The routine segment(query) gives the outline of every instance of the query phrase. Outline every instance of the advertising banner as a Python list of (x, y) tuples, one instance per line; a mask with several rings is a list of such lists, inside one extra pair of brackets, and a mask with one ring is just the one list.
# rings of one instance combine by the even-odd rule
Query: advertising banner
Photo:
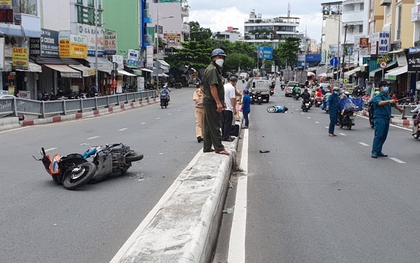
[(272, 60), (273, 56), (273, 49), (272, 47), (262, 46), (258, 46), (258, 59), (268, 60)]
[(59, 34), (59, 57), (62, 58), (70, 58), (70, 31), (60, 31)]
[(153, 46), (147, 46), (146, 49), (146, 67), (148, 68), (152, 68), (153, 66)]
[(378, 48), (378, 55), (384, 55), (388, 54), (390, 46), (390, 32), (381, 32), (379, 33)]
[(105, 50), (105, 54), (110, 55), (115, 55), (117, 50), (117, 31), (105, 30), (104, 36)]
[(0, 0), (0, 6), (5, 7), (3, 6), (11, 7), (12, 3), (11, 4), (12, 0)]
[(13, 47), (12, 52), (12, 64), (13, 68), (17, 69), (26, 70), (28, 69), (28, 63), (29, 65), (28, 57), (29, 59), (28, 52), (28, 48), (20, 47)]
[(112, 58), (112, 62), (117, 63), (117, 69), (124, 69), (124, 67), (123, 60), (124, 60), (122, 55), (113, 55)]
[(181, 38), (181, 34), (173, 33), (165, 33), (163, 38), (167, 40), (168, 47), (172, 47), (177, 46), (180, 44)]
[(88, 45), (87, 42), (88, 42), (86, 37), (84, 36), (74, 35), (70, 35), (70, 57), (72, 58), (76, 58), (83, 59), (87, 58), (87, 49)]
[(41, 45), (40, 38), (30, 38), (29, 41), (29, 52), (32, 57), (32, 55), (39, 56), (41, 52)]
[(138, 67), (139, 55), (139, 51), (133, 50), (134, 49), (129, 49), (128, 51), (128, 55), (126, 63), (126, 66), (130, 68), (136, 68)]
[(40, 40), (41, 46), (41, 56), (46, 57), (53, 57), (58, 58), (59, 56), (59, 32), (57, 31), (46, 29), (41, 29), (41, 36)]
[(91, 56), (95, 56), (95, 52), (96, 48), (95, 43), (97, 43), (97, 46), (98, 56), (101, 56), (105, 54), (105, 42), (104, 35), (105, 31), (102, 27), (98, 27), (96, 31), (95, 26), (91, 26), (82, 24), (77, 24), (78, 31), (78, 35), (79, 35), (87, 37), (88, 43), (88, 55)]
[(406, 55), (408, 68), (407, 67), (408, 71), (419, 72), (420, 70), (420, 53), (411, 53)]

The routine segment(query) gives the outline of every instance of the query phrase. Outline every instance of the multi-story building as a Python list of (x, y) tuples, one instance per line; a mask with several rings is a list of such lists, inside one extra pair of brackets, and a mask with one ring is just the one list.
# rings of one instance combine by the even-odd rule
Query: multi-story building
[(322, 62), (326, 63), (333, 57), (340, 57), (339, 51), (340, 37), (341, 22), (342, 6), (342, 1), (322, 3), (321, 2), (323, 18), (322, 35), (321, 44)]
[(285, 37), (299, 37), (300, 34), (297, 29), (300, 22), (300, 18), (288, 16), (284, 17), (277, 17), (269, 19), (263, 19), (261, 14), (256, 14), (254, 9), (250, 13), (248, 20), (245, 21), (244, 26), (244, 41), (253, 45), (270, 44), (274, 49), (278, 47), (280, 42), (284, 41)]
[(241, 38), (241, 33), (240, 33), (238, 28), (234, 28), (230, 26), (223, 32), (215, 32), (212, 37), (216, 39), (228, 40), (231, 42), (235, 42), (240, 40)]

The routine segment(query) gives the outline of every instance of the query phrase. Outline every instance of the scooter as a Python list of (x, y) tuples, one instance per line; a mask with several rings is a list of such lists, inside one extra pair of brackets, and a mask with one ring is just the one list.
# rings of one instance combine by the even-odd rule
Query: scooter
[(258, 92), (252, 92), (251, 95), (251, 104), (254, 104), (256, 101), (260, 106), (262, 103), (262, 96), (260, 91), (256, 91)]
[(311, 107), (312, 106), (311, 103), (310, 99), (304, 99), (306, 100), (302, 101), (302, 103), (301, 107), (302, 111), (307, 112), (308, 112), (308, 111)]
[(267, 112), (272, 113), (286, 113), (288, 110), (289, 109), (285, 106), (281, 106), (273, 105), (275, 106), (271, 106), (267, 107)]
[[(62, 156), (56, 153), (52, 158), (48, 155), (42, 146), (41, 151), (42, 159), (34, 159), (43, 163), (45, 169), (52, 177), (53, 181), (69, 190), (74, 190), (88, 183), (96, 183), (102, 181), (112, 174), (116, 173), (125, 174), (134, 161), (138, 161), (142, 159), (143, 155), (130, 150), (130, 146), (126, 146), (121, 143), (117, 143), (111, 145), (99, 146), (91, 148), (83, 154), (73, 153), (66, 156)], [(88, 160), (92, 157), (90, 161)]]
[(270, 86), (269, 89), (270, 89), (269, 94), (271, 97), (274, 93), (275, 85), (274, 81)]
[(351, 130), (352, 126), (354, 126), (355, 125), (354, 120), (355, 120), (354, 111), (345, 109), (340, 113), (339, 118), (339, 122), (340, 128), (346, 127), (349, 130)]

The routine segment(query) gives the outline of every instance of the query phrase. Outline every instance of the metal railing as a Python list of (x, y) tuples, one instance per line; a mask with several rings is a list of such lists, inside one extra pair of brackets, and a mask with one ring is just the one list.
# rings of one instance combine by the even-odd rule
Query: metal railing
[(117, 94), (113, 95), (93, 97), (90, 98), (78, 99), (54, 100), (42, 101), (12, 97), (0, 98), (0, 118), (8, 116), (17, 116), (20, 114), (25, 114), (37, 116), (40, 118), (45, 118), (54, 115), (66, 115), (71, 113), (91, 111), (132, 102), (145, 100), (151, 98), (156, 98), (157, 96), (156, 90), (152, 90), (148, 91)]

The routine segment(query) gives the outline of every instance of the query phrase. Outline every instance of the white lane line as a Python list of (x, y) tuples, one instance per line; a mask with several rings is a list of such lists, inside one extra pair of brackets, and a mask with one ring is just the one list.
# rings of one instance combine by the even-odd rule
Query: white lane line
[(146, 124), (146, 122), (142, 122), (142, 123), (139, 124), (142, 125)]
[(168, 116), (172, 115), (172, 113), (168, 113)]
[(59, 149), (55, 147), (52, 148), (46, 149), (45, 148), (45, 152), (53, 151), (54, 150)]
[(236, 194), (235, 207), (233, 218), (231, 231), (229, 244), (228, 261), (230, 263), (245, 263), (245, 251), (246, 231), (247, 203), (248, 163), (248, 130), (244, 130), (243, 143), (242, 151), (241, 156), (240, 168), (243, 170), (242, 175), (238, 179), (237, 190)]
[(398, 163), (402, 164), (407, 163), (394, 157), (390, 157), (388, 158)]
[(363, 142), (359, 142), (359, 144), (361, 144), (363, 146), (368, 147), (370, 145)]
[(87, 140), (91, 140), (99, 138), (101, 136), (92, 136), (94, 137), (87, 138)]
[(342, 136), (347, 136), (347, 135), (343, 133), (338, 133)]
[(307, 119), (311, 119), (311, 117), (307, 117)]
[(317, 124), (319, 124), (319, 122), (317, 121), (314, 122)]
[(162, 118), (158, 117), (155, 119), (158, 120)]
[[(144, 219), (120, 249), (109, 263), (119, 263), (123, 257), (134, 243), (135, 243), (137, 239), (145, 228), (150, 224), (153, 219), (162, 208), (168, 200), (184, 181), (177, 178), (161, 198), (159, 201), (147, 215)], [(202, 153), (202, 148), (200, 150), (187, 166), (187, 167), (191, 167), (197, 163), (198, 159)]]
[(120, 132), (127, 130), (129, 128), (123, 128), (121, 129), (117, 130)]

